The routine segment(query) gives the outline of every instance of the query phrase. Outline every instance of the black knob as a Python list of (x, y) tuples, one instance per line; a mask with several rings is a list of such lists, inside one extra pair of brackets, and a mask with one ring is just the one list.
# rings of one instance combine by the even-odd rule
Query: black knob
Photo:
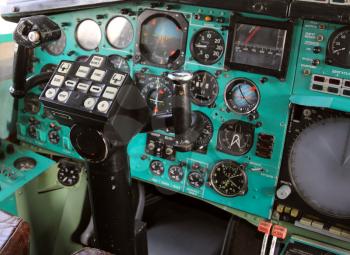
[(267, 77), (263, 77), (260, 79), (260, 83), (264, 84), (265, 83), (269, 80), (268, 79)]
[(15, 152), (15, 148), (14, 148), (13, 144), (8, 144), (6, 148), (7, 155), (8, 154), (13, 154)]
[(315, 66), (319, 65), (320, 64), (320, 60), (319, 59), (315, 59), (312, 61), (312, 65)]
[(4, 151), (1, 150), (0, 153), (0, 160), (4, 160), (5, 159), (5, 155)]
[(320, 46), (316, 46), (313, 48), (313, 52), (316, 54), (320, 53), (321, 51), (321, 47)]

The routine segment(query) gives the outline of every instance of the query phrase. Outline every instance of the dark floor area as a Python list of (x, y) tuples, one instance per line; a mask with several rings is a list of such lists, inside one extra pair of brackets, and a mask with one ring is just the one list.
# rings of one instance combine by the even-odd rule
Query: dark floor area
[(145, 208), (144, 219), (148, 226), (148, 243), (149, 255), (219, 255), (221, 251), (227, 226), (230, 216), (229, 214), (211, 205), (190, 197), (177, 194), (169, 196), (162, 195), (153, 190), (153, 195), (158, 196), (158, 200)]

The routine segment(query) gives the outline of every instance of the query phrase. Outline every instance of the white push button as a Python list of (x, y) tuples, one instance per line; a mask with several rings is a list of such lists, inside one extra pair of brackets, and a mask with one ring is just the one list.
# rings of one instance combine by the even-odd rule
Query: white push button
[(64, 103), (68, 100), (70, 93), (66, 91), (62, 91), (58, 94), (57, 99), (58, 101)]
[(97, 110), (102, 113), (106, 113), (108, 110), (110, 106), (110, 103), (107, 101), (100, 101), (97, 106)]
[(65, 86), (69, 89), (74, 90), (77, 83), (77, 81), (73, 80), (66, 80), (65, 82)]
[(125, 76), (125, 75), (118, 73), (114, 73), (110, 81), (111, 84), (117, 86), (121, 86), (123, 83)]
[(90, 66), (96, 67), (100, 67), (102, 65), (104, 58), (99, 56), (94, 56), (90, 62)]
[(77, 87), (77, 89), (85, 93), (87, 93), (87, 92), (89, 89), (90, 85), (88, 84), (83, 83), (79, 83)]
[(52, 88), (49, 88), (45, 93), (45, 97), (51, 99), (53, 99), (55, 97), (56, 93), (56, 89)]
[(91, 85), (90, 92), (93, 93), (95, 95), (100, 95), (102, 92), (102, 87), (94, 85), (92, 87)]
[(96, 103), (96, 99), (91, 97), (89, 98), (87, 98), (84, 102), (84, 107), (89, 110), (92, 110), (94, 107)]
[(91, 79), (95, 81), (101, 82), (102, 81), (104, 77), (106, 72), (102, 70), (98, 69), (95, 69), (91, 76)]
[(116, 96), (119, 89), (120, 88), (112, 87), (107, 87), (104, 92), (102, 96), (107, 99), (113, 100)]
[(72, 65), (71, 63), (66, 62), (62, 62), (58, 70), (58, 72), (65, 74), (67, 74), (69, 71)]
[(51, 81), (51, 84), (52, 86), (61, 87), (64, 81), (64, 76), (60, 75), (55, 75)]
[(80, 66), (76, 73), (76, 76), (83, 78), (86, 78), (88, 75), (90, 71), (90, 68), (85, 66)]

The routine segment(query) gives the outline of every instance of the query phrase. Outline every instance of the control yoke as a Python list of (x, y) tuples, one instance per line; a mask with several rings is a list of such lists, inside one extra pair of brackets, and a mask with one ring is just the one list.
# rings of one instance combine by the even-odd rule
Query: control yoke
[(14, 39), (17, 44), (15, 50), (14, 60), (13, 67), (13, 84), (10, 89), (10, 93), (13, 97), (17, 98), (21, 98), (25, 96), (26, 90), (26, 81), (31, 53), (31, 49), (32, 49), (44, 43), (57, 40), (61, 37), (61, 31), (59, 26), (48, 18), (49, 17), (42, 15), (25, 18), (22, 18), (19, 22), (14, 32)]
[[(105, 55), (91, 55), (87, 62), (80, 62), (67, 60), (61, 61), (42, 92), (40, 99), (46, 109), (50, 111), (58, 122), (71, 127), (70, 139), (73, 146), (76, 150), (87, 162), (88, 186), (94, 224), (95, 243), (97, 247), (118, 255), (143, 255), (148, 250), (144, 248), (146, 242), (138, 235), (145, 226), (135, 221), (131, 193), (131, 183), (129, 161), (127, 150), (128, 143), (136, 134), (166, 127), (173, 127), (175, 134), (175, 148), (180, 151), (191, 151), (192, 145), (190, 131), (192, 119), (191, 103), (189, 93), (189, 85), (193, 75), (187, 72), (177, 72), (168, 74), (168, 78), (173, 82), (174, 86), (173, 108), (172, 115), (164, 118), (153, 116), (139, 90), (132, 81), (129, 74), (116, 70)], [(43, 15), (21, 19), (13, 36), (18, 44), (18, 48), (15, 56), (14, 83), (10, 91), (13, 96), (18, 98), (24, 96), (26, 91), (26, 77), (28, 66), (29, 50), (43, 43), (58, 39), (61, 33), (58, 25)]]

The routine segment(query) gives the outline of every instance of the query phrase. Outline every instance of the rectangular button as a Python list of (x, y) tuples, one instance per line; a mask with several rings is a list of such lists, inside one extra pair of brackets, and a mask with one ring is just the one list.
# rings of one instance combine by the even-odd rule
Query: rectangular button
[(96, 67), (100, 67), (102, 64), (104, 60), (104, 58), (100, 56), (93, 56), (92, 60), (90, 62), (90, 66)]
[(77, 72), (76, 71), (76, 76), (78, 77), (85, 78), (87, 77), (90, 71), (90, 68), (85, 66), (80, 66)]
[(103, 95), (103, 97), (108, 99), (113, 100), (116, 96), (119, 89), (120, 88), (111, 87), (107, 87), (104, 92)]
[(60, 75), (55, 75), (51, 81), (51, 84), (52, 86), (61, 87), (64, 81), (64, 76)]
[(75, 80), (66, 80), (65, 83), (65, 85), (68, 89), (73, 90), (74, 90), (76, 85), (77, 85), (77, 81)]
[(114, 73), (110, 81), (110, 84), (117, 86), (121, 86), (122, 85), (125, 78), (125, 75), (118, 73)]
[(98, 86), (95, 85), (91, 86), (90, 91), (92, 93), (95, 95), (100, 95), (102, 92), (103, 87), (102, 86)]
[(85, 93), (87, 93), (87, 92), (89, 89), (90, 85), (85, 83), (79, 83), (77, 87), (77, 89)]
[(95, 81), (101, 82), (103, 79), (105, 75), (106, 71), (98, 69), (95, 69), (91, 76), (91, 79)]
[(65, 74), (67, 74), (69, 71), (72, 65), (71, 63), (66, 62), (62, 62), (58, 70), (58, 72)]

